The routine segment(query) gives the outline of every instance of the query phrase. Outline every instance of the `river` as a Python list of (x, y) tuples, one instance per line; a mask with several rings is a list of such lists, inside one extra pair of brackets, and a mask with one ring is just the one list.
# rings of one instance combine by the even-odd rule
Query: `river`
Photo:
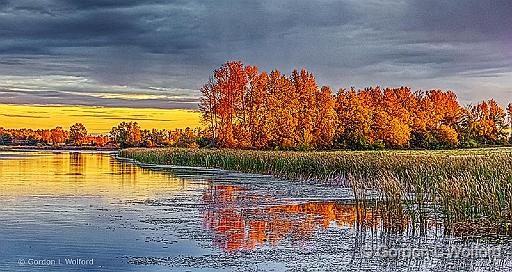
[(462, 237), (446, 236), (437, 224), (429, 224), (428, 229), (419, 234), (404, 223), (405, 228), (391, 228), (379, 217), (379, 207), (355, 207), (351, 189), (331, 184), (282, 180), (262, 175), (251, 175), (211, 169), (157, 166), (141, 166), (114, 158), (116, 154), (92, 152), (18, 152), (0, 151), (0, 271), (300, 271), (512, 271), (512, 240), (507, 237)]

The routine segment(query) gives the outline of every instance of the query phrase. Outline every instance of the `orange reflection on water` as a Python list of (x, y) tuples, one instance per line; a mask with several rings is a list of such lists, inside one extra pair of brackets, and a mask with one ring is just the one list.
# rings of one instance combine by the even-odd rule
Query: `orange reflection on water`
[(160, 194), (170, 194), (193, 186), (200, 187), (199, 183), (191, 184), (183, 180), (161, 172), (144, 169), (132, 164), (120, 162), (107, 153), (57, 152), (53, 153), (47, 152), (8, 152), (2, 151), (0, 155), (0, 197), (51, 196), (95, 196), (125, 200), (143, 199)]
[(204, 226), (213, 231), (215, 237), (214, 244), (225, 251), (242, 250), (248, 250), (267, 245), (276, 245), (285, 238), (300, 243), (308, 240), (319, 230), (331, 227), (346, 228), (352, 228), (359, 224), (374, 227), (378, 226), (380, 222), (376, 218), (378, 212), (364, 209), (353, 204), (347, 204), (330, 201), (326, 202), (317, 202), (282, 204), (273, 204), (274, 199), (265, 196), (243, 195), (244, 190), (239, 187), (222, 185), (214, 185), (208, 190), (204, 192), (203, 199), (209, 206), (204, 215)]

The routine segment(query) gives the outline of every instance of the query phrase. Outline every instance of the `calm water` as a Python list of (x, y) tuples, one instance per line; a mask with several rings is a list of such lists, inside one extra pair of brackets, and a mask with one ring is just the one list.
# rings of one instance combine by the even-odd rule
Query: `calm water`
[[(117, 160), (109, 153), (80, 153), (0, 152), (0, 271), (210, 271), (214, 270), (251, 271), (469, 271), (512, 271), (512, 241), (507, 238), (478, 238), (466, 239), (443, 236), (442, 231), (433, 227), (421, 236), (409, 231), (389, 231), (380, 220), (376, 210), (369, 210), (358, 218), (350, 190), (338, 186), (282, 181), (265, 176), (247, 175), (222, 171), (185, 168), (141, 167)], [(357, 221), (365, 222), (363, 229)]]

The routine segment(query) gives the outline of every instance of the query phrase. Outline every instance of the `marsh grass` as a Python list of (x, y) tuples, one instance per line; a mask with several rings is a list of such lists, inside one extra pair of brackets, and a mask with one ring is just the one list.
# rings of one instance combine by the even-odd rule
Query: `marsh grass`
[(378, 200), (390, 225), (410, 220), (412, 225), (422, 229), (427, 218), (433, 214), (439, 214), (446, 232), (464, 234), (489, 234), (500, 233), (512, 234), (512, 148), (505, 148), (441, 151), (367, 151), (363, 152), (345, 151), (323, 152), (259, 151), (219, 149), (128, 149), (120, 151), (120, 156), (130, 158), (143, 163), (210, 167), (252, 173), (270, 174), (279, 177), (298, 180), (317, 180), (333, 182), (343, 186), (350, 186), (354, 192), (355, 200), (363, 205), (370, 200)]

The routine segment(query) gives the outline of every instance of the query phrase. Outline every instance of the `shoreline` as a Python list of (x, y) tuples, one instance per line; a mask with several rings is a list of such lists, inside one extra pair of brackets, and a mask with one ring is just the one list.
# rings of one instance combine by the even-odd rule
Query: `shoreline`
[(259, 151), (224, 149), (137, 148), (122, 149), (117, 156), (146, 164), (187, 166), (213, 168), (255, 174), (264, 174), (291, 180), (307, 180), (315, 182), (327, 182), (333, 185), (351, 188), (356, 202), (363, 204), (378, 196), (391, 223), (400, 223), (405, 219), (414, 224), (423, 224), (426, 219), (439, 217), (446, 227), (448, 233), (476, 235), (512, 235), (512, 188), (510, 184), (512, 177), (512, 147), (468, 149), (433, 151), (428, 150), (386, 151), (329, 151), (325, 152), (275, 151)]
[(68, 146), (66, 146), (58, 147), (60, 146), (0, 146), (0, 151), (96, 151), (113, 152), (117, 152), (122, 149), (117, 148), (113, 148), (91, 147)]
[[(393, 150), (358, 150), (294, 151), (248, 150), (216, 148), (202, 148), (196, 149), (171, 147), (149, 148), (142, 147), (118, 149), (119, 158), (127, 159), (144, 164), (168, 165), (213, 168), (249, 173), (268, 174), (281, 178), (300, 179), (307, 177), (311, 179), (323, 179), (331, 177), (324, 175), (328, 172), (325, 168), (335, 159), (341, 159), (353, 156), (357, 159), (376, 159), (374, 163), (381, 163), (381, 159), (397, 157), (408, 161), (394, 161), (393, 163), (409, 169), (415, 163), (431, 163), (429, 159), (464, 160), (507, 154), (512, 156), (512, 147), (504, 146), (498, 147), (491, 147), (460, 149), (447, 149), (439, 150), (417, 149)], [(281, 160), (289, 160), (293, 163), (300, 163), (292, 169), (283, 169), (274, 172), (269, 166), (280, 167), (271, 163), (281, 164)], [(359, 169), (370, 174), (371, 169), (366, 169), (355, 168), (342, 168), (344, 172), (334, 171), (339, 169), (332, 169), (334, 174), (350, 174)], [(249, 167), (252, 159), (257, 164), (274, 160), (268, 164), (263, 164), (259, 167)], [(318, 162), (307, 161), (310, 159), (322, 159)], [(356, 167), (359, 161), (349, 161)], [(389, 165), (385, 170), (391, 170), (393, 165)], [(350, 162), (346, 160), (341, 162), (346, 164)], [(324, 170), (319, 173), (320, 167)]]

